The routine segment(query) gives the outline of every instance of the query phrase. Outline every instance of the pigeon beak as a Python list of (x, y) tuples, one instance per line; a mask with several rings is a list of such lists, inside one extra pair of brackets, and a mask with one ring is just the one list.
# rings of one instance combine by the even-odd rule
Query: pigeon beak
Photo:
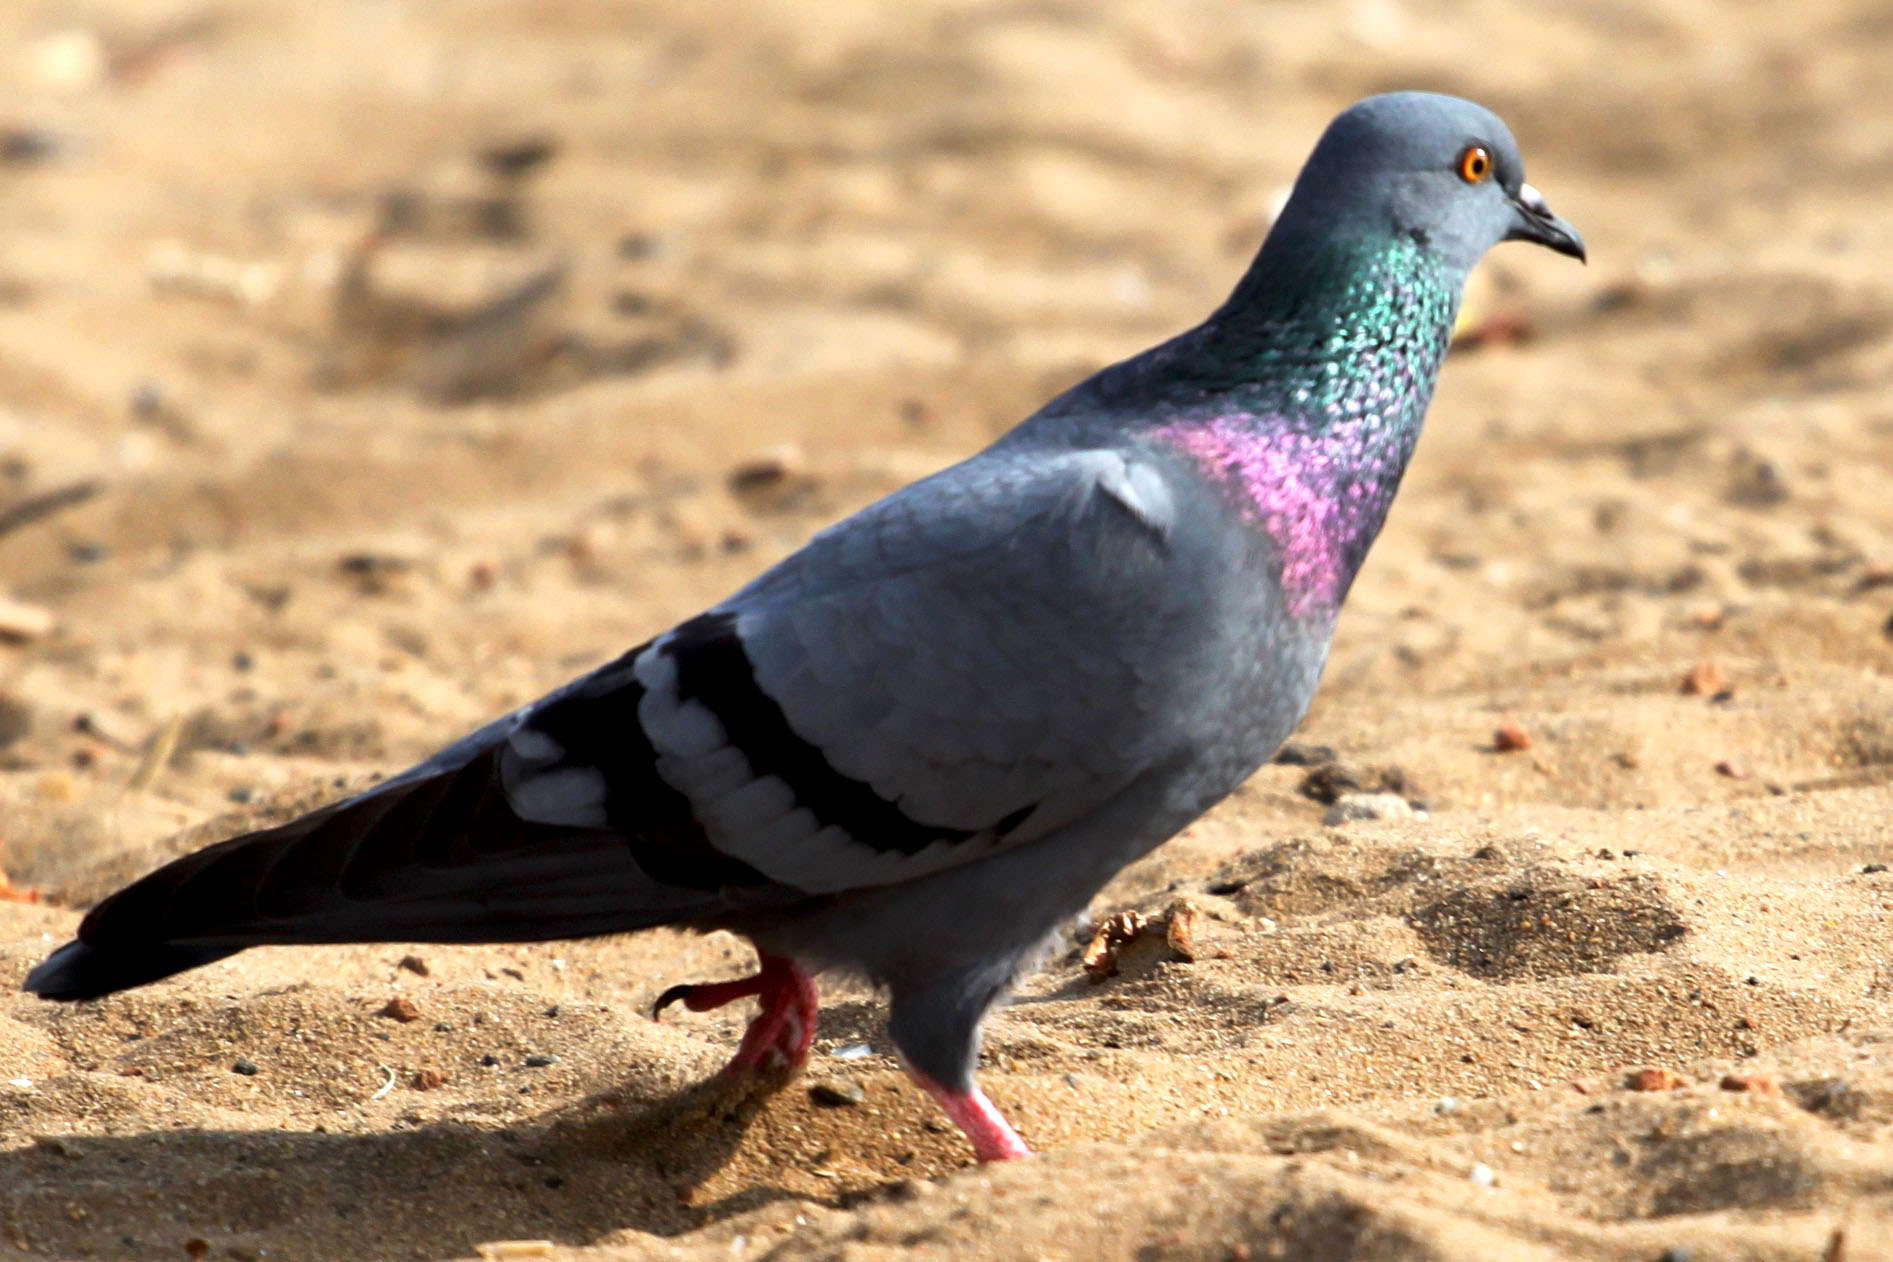
[(1517, 218), (1504, 239), (1532, 241), (1584, 262), (1587, 257), (1585, 245), (1580, 235), (1572, 225), (1550, 210), (1542, 194), (1528, 184), (1522, 184), (1513, 200)]

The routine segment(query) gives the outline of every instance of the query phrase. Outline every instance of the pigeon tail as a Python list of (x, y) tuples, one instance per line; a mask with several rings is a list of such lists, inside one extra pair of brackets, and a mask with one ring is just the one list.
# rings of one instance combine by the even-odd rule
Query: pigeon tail
[(112, 947), (97, 947), (75, 940), (59, 949), (27, 975), (22, 988), (42, 998), (67, 1001), (93, 999), (145, 984), (225, 958), (241, 949), (234, 947), (182, 946), (165, 944)]
[(719, 890), (679, 888), (657, 881), (636, 863), (639, 840), (609, 829), (542, 825), (518, 816), (505, 795), (498, 746), (487, 746), (458, 763), (426, 768), (280, 826), (244, 835), (178, 859), (105, 899), (86, 916), (75, 937), (28, 976), (26, 990), (53, 999), (88, 999), (159, 980), (257, 945), (370, 942), (474, 942), (531, 941), (622, 932), (705, 917), (724, 908)]

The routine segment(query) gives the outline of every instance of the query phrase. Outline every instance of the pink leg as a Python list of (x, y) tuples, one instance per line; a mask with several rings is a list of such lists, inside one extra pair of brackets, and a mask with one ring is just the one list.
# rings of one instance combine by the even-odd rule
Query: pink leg
[(682, 1001), (690, 1011), (707, 1011), (751, 995), (759, 999), (760, 1011), (750, 1024), (737, 1052), (719, 1075), (724, 1078), (759, 1070), (797, 1072), (804, 1066), (813, 1038), (820, 1000), (814, 980), (788, 958), (761, 954), (758, 974), (731, 982), (673, 986), (662, 994), (653, 1008), (654, 1019), (671, 1003)]
[(921, 1088), (934, 1098), (971, 1141), (980, 1163), (1019, 1159), (1032, 1155), (1024, 1140), (976, 1085), (964, 1092), (954, 1091), (911, 1065), (906, 1065), (907, 1072)]

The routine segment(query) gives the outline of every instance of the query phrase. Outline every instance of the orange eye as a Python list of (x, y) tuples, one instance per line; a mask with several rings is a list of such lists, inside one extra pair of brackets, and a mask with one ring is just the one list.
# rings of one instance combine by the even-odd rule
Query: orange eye
[(1481, 183), (1491, 175), (1493, 164), (1491, 154), (1484, 146), (1473, 145), (1467, 147), (1459, 156), (1457, 170), (1461, 178), (1469, 184)]

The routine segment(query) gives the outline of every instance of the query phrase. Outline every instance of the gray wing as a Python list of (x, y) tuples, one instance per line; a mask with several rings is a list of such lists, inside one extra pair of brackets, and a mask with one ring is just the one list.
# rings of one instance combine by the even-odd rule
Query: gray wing
[[(710, 848), (784, 886), (819, 894), (904, 880), (1038, 837), (1095, 809), (1177, 745), (1178, 726), (1189, 721), (1175, 679), (1205, 617), (1201, 568), (1178, 542), (1180, 494), (1153, 458), (1106, 449), (1007, 458), (1001, 449), (911, 487), (816, 537), (806, 548), (727, 601), (633, 654), (617, 667), (637, 692), (638, 737), (655, 751), (657, 776), (687, 797)], [(596, 771), (597, 760), (529, 715), (510, 739), (520, 764), (508, 790), (522, 813), (546, 823), (615, 827), (610, 777)]]

